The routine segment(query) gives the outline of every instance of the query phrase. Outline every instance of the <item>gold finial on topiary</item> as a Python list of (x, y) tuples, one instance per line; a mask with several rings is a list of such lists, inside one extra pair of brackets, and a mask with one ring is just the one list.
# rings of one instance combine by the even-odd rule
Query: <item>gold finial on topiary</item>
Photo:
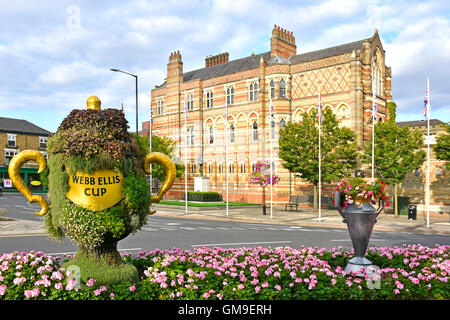
[(87, 109), (98, 110), (102, 109), (101, 108), (101, 103), (100, 99), (96, 96), (91, 96), (87, 99), (86, 104), (87, 102)]

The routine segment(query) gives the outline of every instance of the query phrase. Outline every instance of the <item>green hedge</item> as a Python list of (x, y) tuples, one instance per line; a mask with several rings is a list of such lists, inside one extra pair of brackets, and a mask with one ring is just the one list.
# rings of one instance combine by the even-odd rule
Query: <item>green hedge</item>
[(223, 201), (223, 199), (221, 195), (217, 192), (204, 192), (188, 191), (188, 201), (213, 202), (222, 201)]

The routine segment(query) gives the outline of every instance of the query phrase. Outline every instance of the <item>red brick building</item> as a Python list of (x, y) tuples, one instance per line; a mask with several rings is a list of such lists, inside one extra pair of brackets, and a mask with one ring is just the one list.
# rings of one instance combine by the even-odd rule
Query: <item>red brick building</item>
[[(262, 188), (248, 183), (248, 176), (256, 160), (269, 158), (270, 141), (273, 140), (273, 157), (277, 173), (282, 179), (274, 190), (274, 203), (280, 205), (288, 201), (290, 194), (308, 194), (311, 187), (284, 169), (278, 156), (278, 146), (279, 128), (289, 121), (301, 121), (301, 113), (317, 108), (319, 83), (321, 88), (321, 100), (324, 108), (330, 108), (344, 124), (356, 132), (358, 147), (362, 148), (365, 140), (370, 138), (372, 127), (371, 115), (372, 105), (372, 79), (375, 83), (378, 109), (383, 119), (387, 117), (385, 104), (392, 99), (391, 86), (391, 69), (385, 65), (385, 53), (377, 31), (369, 38), (307, 53), (297, 54), (297, 45), (293, 33), (275, 25), (272, 31), (270, 51), (230, 61), (229, 53), (205, 57), (205, 68), (187, 72), (183, 70), (182, 54), (178, 51), (170, 53), (165, 82), (151, 90), (151, 102), (153, 109), (153, 119), (152, 134), (169, 137), (178, 143), (177, 154), (181, 163), (188, 158), (188, 189), (193, 191), (193, 178), (200, 175), (199, 159), (203, 161), (203, 175), (210, 178), (210, 191), (225, 192), (225, 169), (229, 172), (229, 201), (261, 202)], [(180, 178), (168, 194), (168, 198), (181, 198), (184, 190), (184, 178)], [(275, 122), (272, 129), (269, 118), (269, 94), (272, 95)], [(228, 128), (228, 168), (225, 168), (225, 124)], [(184, 114), (185, 102), (187, 107), (187, 135), (185, 135)], [(149, 122), (143, 124), (143, 134), (149, 135)], [(228, 102), (229, 118), (225, 119), (225, 98)], [(187, 153), (185, 156), (185, 143), (187, 143)]]

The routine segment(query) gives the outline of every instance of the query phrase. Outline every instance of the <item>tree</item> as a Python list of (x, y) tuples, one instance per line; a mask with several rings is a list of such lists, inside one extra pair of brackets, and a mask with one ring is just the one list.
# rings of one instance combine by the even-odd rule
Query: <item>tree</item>
[[(164, 136), (162, 137), (152, 135), (152, 152), (160, 152), (172, 158), (173, 158), (176, 146), (176, 142), (169, 138)], [(160, 182), (164, 181), (166, 172), (163, 166), (157, 163), (152, 163), (152, 178), (157, 178)], [(131, 134), (136, 137), (141, 150), (146, 154), (150, 152), (149, 139), (147, 136), (139, 136)], [(174, 161), (177, 171), (176, 177), (181, 177), (184, 173), (184, 164), (179, 164)]]
[[(410, 131), (408, 127), (399, 128), (395, 121), (395, 115), (396, 103), (388, 103), (387, 107), (389, 108), (390, 119), (385, 122), (378, 122), (375, 126), (374, 130), (375, 134), (374, 161), (375, 173), (377, 177), (385, 181), (387, 184), (394, 185), (395, 215), (398, 216), (398, 205), (397, 198), (398, 194), (397, 187), (405, 178), (407, 174), (416, 169), (420, 168), (425, 159), (425, 151), (421, 150), (423, 143), (423, 134), (417, 130)], [(370, 164), (372, 161), (372, 138), (366, 142), (365, 148), (365, 152), (362, 157), (362, 161)]]
[(266, 215), (265, 196), (265, 187), (268, 185), (273, 185), (279, 182), (280, 179), (279, 176), (272, 172), (272, 178), (270, 172), (270, 162), (265, 160), (260, 160), (255, 164), (254, 168), (249, 177), (249, 182), (252, 184), (257, 184), (263, 188), (263, 214)]
[(446, 166), (447, 170), (450, 170), (450, 125), (448, 124), (443, 124), (444, 129), (445, 127), (446, 134), (441, 135), (437, 139), (436, 144), (433, 148), (433, 150), (435, 154), (437, 159), (445, 161), (447, 161)]
[[(317, 208), (318, 198), (318, 192), (317, 188), (319, 181), (319, 148), (318, 144), (319, 138), (318, 121), (317, 112), (315, 111), (309, 114), (305, 112), (301, 123), (288, 123), (284, 128), (280, 130), (279, 150), (279, 157), (285, 161), (282, 165), (291, 172), (313, 184), (314, 190), (314, 208)], [(322, 182), (327, 183), (350, 176), (356, 167), (357, 150), (356, 149), (356, 135), (352, 130), (346, 127), (339, 127), (339, 122), (331, 110), (327, 109), (323, 112), (323, 120), (321, 126), (321, 178)]]

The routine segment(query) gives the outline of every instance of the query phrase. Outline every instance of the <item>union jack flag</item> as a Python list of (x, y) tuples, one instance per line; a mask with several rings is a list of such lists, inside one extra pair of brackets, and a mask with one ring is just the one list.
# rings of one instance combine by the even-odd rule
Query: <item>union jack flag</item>
[(428, 117), (428, 113), (430, 109), (429, 100), (429, 94), (427, 89), (426, 94), (424, 100), (424, 108), (422, 112), (422, 114), (426, 120)]
[(373, 115), (372, 113), (373, 119), (378, 120), (379, 115), (378, 114), (378, 110), (377, 106), (376, 97), (374, 97), (373, 106)]

